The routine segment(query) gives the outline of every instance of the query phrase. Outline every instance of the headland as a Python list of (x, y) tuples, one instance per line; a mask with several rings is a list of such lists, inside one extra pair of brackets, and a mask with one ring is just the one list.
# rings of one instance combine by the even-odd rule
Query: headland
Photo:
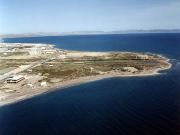
[(122, 77), (145, 76), (149, 76), (156, 75), (160, 74), (159, 71), (166, 70), (172, 67), (170, 63), (169, 64), (169, 59), (160, 55), (148, 53), (130, 52), (90, 52), (74, 51), (59, 49), (55, 48), (54, 45), (45, 44), (13, 43), (0, 43), (0, 106), (26, 99), (44, 93), (50, 92), (59, 89), (64, 88), (83, 83), (112, 77)]

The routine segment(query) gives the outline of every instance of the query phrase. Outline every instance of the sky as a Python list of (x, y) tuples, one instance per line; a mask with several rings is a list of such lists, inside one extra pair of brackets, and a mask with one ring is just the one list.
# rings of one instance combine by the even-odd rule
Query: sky
[(154, 29), (180, 29), (180, 0), (0, 0), (0, 34), (16, 34), (25, 33), (48, 32), (58, 32), (87, 31), (107, 31), (126, 30), (145, 29), (143, 30)]

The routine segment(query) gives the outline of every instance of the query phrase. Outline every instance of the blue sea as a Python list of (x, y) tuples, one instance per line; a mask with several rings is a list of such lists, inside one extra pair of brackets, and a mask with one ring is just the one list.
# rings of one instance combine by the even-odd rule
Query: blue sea
[(45, 94), (40, 95), (33, 98), (16, 103), (1, 107), (0, 110), (0, 135), (180, 135), (180, 34), (176, 33), (172, 34), (162, 33), (164, 34), (131, 34), (109, 35), (94, 35), (72, 36), (52, 36), (42, 37), (20, 38), (8, 38), (4, 39), (4, 42), (16, 43), (42, 43), (55, 44), (57, 48), (61, 48), (70, 50), (91, 51), (123, 51), (144, 52), (157, 53), (168, 57), (173, 65), (170, 70), (163, 71), (161, 75), (145, 77), (126, 77), (110, 78), (102, 80), (79, 85)]

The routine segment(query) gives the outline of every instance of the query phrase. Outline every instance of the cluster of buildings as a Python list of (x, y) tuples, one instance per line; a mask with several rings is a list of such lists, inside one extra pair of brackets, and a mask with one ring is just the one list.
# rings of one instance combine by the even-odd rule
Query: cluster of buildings
[[(6, 57), (14, 53), (24, 52), (34, 57), (35, 56), (47, 55), (48, 58), (49, 56), (49, 55), (53, 54), (57, 54), (58, 58), (65, 58), (66, 54), (64, 50), (56, 49), (52, 46), (54, 45), (37, 44), (20, 43), (0, 43), (0, 53), (1, 57), (3, 55)], [(14, 74), (12, 75), (6, 79), (6, 82), (9, 83), (17, 83), (25, 79), (26, 78), (22, 75)], [(47, 84), (42, 83), (42, 87), (43, 86)]]
[(25, 79), (25, 77), (21, 75), (13, 75), (8, 78), (6, 80), (7, 83), (17, 83)]
[(16, 52), (27, 52), (31, 55), (37, 55), (48, 54), (52, 54), (58, 51), (52, 47), (54, 46), (52, 45), (36, 44), (28, 44), (22, 43), (24, 44), (20, 43), (0, 43), (0, 53), (2, 53), (6, 55), (6, 54)]

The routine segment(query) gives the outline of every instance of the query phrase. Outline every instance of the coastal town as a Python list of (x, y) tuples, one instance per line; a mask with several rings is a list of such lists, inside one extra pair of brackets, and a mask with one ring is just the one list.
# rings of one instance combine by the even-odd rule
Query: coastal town
[(159, 74), (159, 71), (169, 69), (171, 66), (167, 58), (159, 55), (147, 53), (127, 52), (88, 52), (72, 51), (55, 48), (54, 45), (47, 44), (13, 43), (0, 43), (0, 105), (11, 103), (25, 99), (45, 92), (49, 92), (54, 90), (57, 88), (63, 88), (82, 83), (86, 82), (110, 77), (143, 76), (155, 75)]

